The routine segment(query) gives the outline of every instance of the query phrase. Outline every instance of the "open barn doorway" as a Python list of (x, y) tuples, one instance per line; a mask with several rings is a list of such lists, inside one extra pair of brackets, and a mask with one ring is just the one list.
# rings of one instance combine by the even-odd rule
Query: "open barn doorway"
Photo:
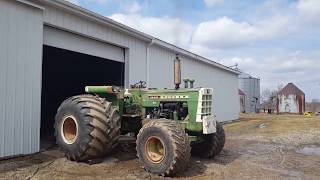
[(44, 45), (43, 48), (42, 81), (41, 116), (41, 148), (43, 149), (55, 145), (54, 130), (54, 117), (60, 104), (68, 97), (85, 93), (84, 88), (87, 85), (109, 85), (124, 86), (124, 63), (84, 54), (54, 47)]

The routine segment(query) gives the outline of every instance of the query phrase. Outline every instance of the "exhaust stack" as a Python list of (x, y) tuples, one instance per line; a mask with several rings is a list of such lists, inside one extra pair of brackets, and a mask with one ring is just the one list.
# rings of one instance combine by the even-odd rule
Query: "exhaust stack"
[(181, 80), (181, 62), (178, 56), (178, 54), (177, 54), (175, 59), (174, 62), (174, 79), (175, 89), (179, 89), (180, 88)]
[(183, 79), (184, 83), (184, 87), (185, 86), (184, 88), (187, 88), (190, 86), (188, 85), (189, 79)]
[[(194, 84), (195, 80), (193, 79), (183, 79), (185, 88), (194, 88)], [(190, 82), (190, 86), (189, 84)]]
[(194, 88), (194, 84), (195, 80), (193, 79), (191, 79), (189, 80), (190, 84), (190, 88)]

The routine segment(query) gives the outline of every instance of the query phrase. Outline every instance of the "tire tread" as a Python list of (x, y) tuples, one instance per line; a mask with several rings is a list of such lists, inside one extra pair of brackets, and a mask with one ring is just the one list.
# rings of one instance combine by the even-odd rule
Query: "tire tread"
[(60, 120), (57, 115), (69, 106), (74, 106), (78, 107), (79, 111), (78, 113), (82, 114), (84, 118), (79, 120), (85, 125), (86, 129), (80, 133), (85, 137), (79, 140), (79, 145), (75, 152), (69, 152), (64, 146), (63, 142), (57, 140), (57, 144), (63, 149), (68, 159), (76, 161), (86, 161), (97, 158), (101, 157), (107, 154), (116, 143), (120, 135), (120, 123), (120, 119), (115, 120), (114, 117), (118, 115), (118, 111), (112, 108), (111, 103), (100, 97), (87, 94), (83, 95), (79, 95), (71, 97), (67, 99), (61, 104), (59, 108), (56, 116), (55, 129), (56, 129), (55, 134), (56, 138), (59, 134), (59, 130), (58, 125)]

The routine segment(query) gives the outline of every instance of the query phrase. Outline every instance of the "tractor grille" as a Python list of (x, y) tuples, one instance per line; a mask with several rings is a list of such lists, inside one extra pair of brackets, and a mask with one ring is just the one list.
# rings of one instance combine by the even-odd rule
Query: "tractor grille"
[(198, 101), (197, 112), (196, 122), (203, 122), (203, 120), (207, 117), (212, 115), (213, 97), (213, 89), (211, 88), (200, 88), (199, 93)]
[(207, 116), (210, 116), (212, 111), (212, 94), (208, 94), (206, 95), (202, 95), (202, 100), (201, 115), (201, 119), (202, 119)]

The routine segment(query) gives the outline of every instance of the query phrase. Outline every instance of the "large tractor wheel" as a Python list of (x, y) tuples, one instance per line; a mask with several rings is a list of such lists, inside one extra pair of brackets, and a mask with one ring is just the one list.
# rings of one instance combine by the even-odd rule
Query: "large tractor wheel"
[(221, 152), (224, 146), (225, 142), (225, 133), (223, 127), (220, 123), (217, 122), (217, 129), (216, 133), (211, 134), (202, 136), (203, 140), (200, 142), (195, 142), (192, 146), (192, 153), (196, 155), (200, 156), (204, 158), (212, 158), (217, 155)]
[(190, 144), (187, 135), (184, 130), (180, 125), (180, 124), (174, 121), (165, 119), (160, 119), (158, 120), (152, 120), (144, 125), (141, 129), (137, 137), (137, 155), (140, 162), (148, 172), (164, 176), (171, 176), (177, 173), (182, 171), (187, 168), (190, 157)]
[(78, 95), (70, 98), (64, 101), (59, 108), (55, 120), (55, 134), (57, 143), (64, 152), (68, 159), (76, 161), (85, 161), (101, 157), (107, 154), (114, 146), (120, 135), (120, 117), (117, 110), (113, 109), (110, 102), (105, 101), (103, 98), (91, 95)]

